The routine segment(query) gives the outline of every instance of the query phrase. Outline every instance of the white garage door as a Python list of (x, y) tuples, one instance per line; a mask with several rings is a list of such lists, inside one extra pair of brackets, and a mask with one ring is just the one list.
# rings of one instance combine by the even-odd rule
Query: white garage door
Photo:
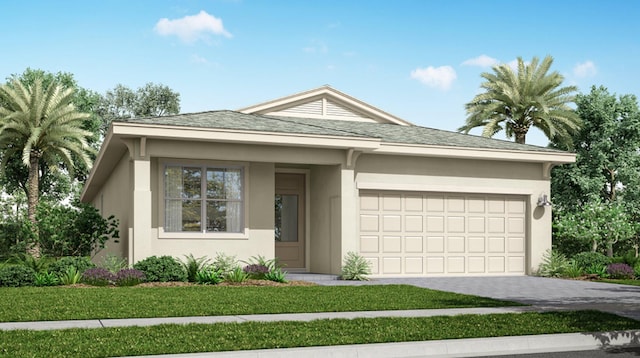
[(372, 273), (376, 275), (403, 276), (520, 275), (525, 274), (526, 252), (525, 198), (520, 196), (432, 193), (360, 191), (359, 253), (370, 261), (372, 267)]

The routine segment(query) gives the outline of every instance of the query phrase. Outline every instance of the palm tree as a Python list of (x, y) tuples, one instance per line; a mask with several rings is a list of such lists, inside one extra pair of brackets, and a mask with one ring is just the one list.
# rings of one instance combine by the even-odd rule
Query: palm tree
[[(23, 164), (29, 168), (28, 181), (28, 218), (33, 225), (37, 237), (36, 209), (39, 201), (39, 163), (44, 162), (50, 167), (60, 167), (60, 163), (69, 171), (73, 171), (75, 158), (90, 167), (91, 161), (88, 154), (94, 151), (86, 141), (94, 134), (82, 129), (83, 121), (88, 118), (89, 114), (78, 112), (72, 103), (74, 90), (65, 87), (55, 81), (44, 88), (42, 78), (37, 78), (32, 85), (27, 87), (17, 79), (0, 86), (0, 150), (4, 151), (0, 168), (4, 168), (7, 158), (12, 158), (14, 153), (19, 153)], [(31, 254), (37, 257), (40, 255), (40, 247), (37, 242), (28, 249)]]
[(568, 104), (574, 101), (573, 92), (577, 91), (577, 87), (573, 86), (560, 87), (564, 79), (562, 75), (557, 72), (547, 73), (554, 59), (548, 55), (540, 64), (537, 57), (533, 58), (530, 64), (526, 64), (519, 56), (516, 74), (508, 64), (493, 66), (494, 73), (482, 73), (481, 77), (487, 80), (480, 85), (486, 91), (475, 96), (472, 101), (464, 105), (468, 116), (465, 124), (457, 130), (466, 133), (476, 127), (484, 127), (482, 133), (483, 137), (491, 137), (500, 131), (504, 129), (508, 138), (515, 138), (516, 142), (524, 145), (528, 131), (532, 126), (541, 129), (549, 139), (556, 143), (561, 143), (570, 148), (572, 143), (571, 135), (580, 128), (581, 122), (577, 114)]

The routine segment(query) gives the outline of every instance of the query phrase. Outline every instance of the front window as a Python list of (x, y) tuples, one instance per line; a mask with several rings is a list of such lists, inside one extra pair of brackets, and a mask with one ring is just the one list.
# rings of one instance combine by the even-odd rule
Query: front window
[(165, 198), (165, 232), (219, 232), (238, 233), (242, 231), (243, 221), (243, 172), (241, 168), (227, 167), (185, 166), (166, 166), (164, 174)]

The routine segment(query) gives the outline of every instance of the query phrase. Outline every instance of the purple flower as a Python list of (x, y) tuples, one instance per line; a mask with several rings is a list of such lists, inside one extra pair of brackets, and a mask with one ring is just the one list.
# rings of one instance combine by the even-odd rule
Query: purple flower
[(612, 279), (633, 279), (635, 276), (634, 270), (628, 265), (624, 263), (615, 263), (607, 265), (607, 272)]

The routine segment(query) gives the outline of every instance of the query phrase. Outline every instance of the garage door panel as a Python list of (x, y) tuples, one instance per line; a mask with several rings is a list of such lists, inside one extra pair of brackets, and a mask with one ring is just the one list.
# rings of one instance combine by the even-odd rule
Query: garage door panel
[(454, 216), (451, 216), (447, 217), (447, 232), (454, 233), (461, 233), (465, 232), (465, 217)]
[(505, 238), (503, 237), (489, 237), (488, 240), (488, 252), (491, 253), (504, 253), (505, 251)]
[(408, 211), (418, 212), (422, 212), (424, 211), (423, 198), (422, 196), (407, 196), (405, 199), (405, 210)]
[(445, 229), (444, 220), (444, 216), (428, 216), (427, 219), (427, 232), (432, 233), (444, 233)]
[(447, 239), (447, 252), (454, 253), (464, 253), (465, 251), (465, 237), (459, 236), (449, 236)]
[(477, 217), (473, 216), (475, 217), (469, 217), (468, 220), (468, 232), (471, 233), (483, 233), (486, 231), (485, 226), (485, 218), (483, 217)]
[(384, 236), (383, 239), (383, 253), (399, 253), (402, 251), (401, 248), (401, 237), (399, 236)]
[(422, 236), (413, 237), (415, 236), (406, 236), (405, 239), (405, 252), (410, 253), (424, 253), (423, 238)]
[(378, 215), (361, 214), (360, 217), (360, 231), (363, 232), (378, 232), (379, 230), (379, 219)]
[(386, 274), (400, 274), (401, 272), (401, 261), (402, 261), (401, 257), (396, 257), (390, 256), (392, 257), (383, 257), (382, 262), (383, 273)]
[(505, 271), (505, 257), (503, 256), (492, 256), (488, 257), (488, 272), (491, 273), (504, 273)]
[(378, 253), (379, 251), (379, 237), (377, 236), (361, 236), (360, 239), (360, 251), (363, 253)]
[(454, 273), (458, 274), (465, 273), (465, 257), (461, 256), (450, 256), (448, 257), (447, 258), (447, 272), (450, 273)]
[(363, 191), (360, 197), (360, 229), (359, 242), (360, 252), (371, 263), (373, 275), (456, 275), (481, 275), (524, 274), (526, 267), (527, 226), (526, 217), (526, 200), (522, 197), (503, 195), (459, 194), (406, 192), (385, 192)]
[(505, 231), (505, 218), (503, 217), (489, 217), (488, 220), (488, 232), (491, 233), (504, 233)]
[(507, 232), (511, 234), (523, 234), (525, 230), (524, 219), (525, 218), (515, 218), (512, 217), (508, 218), (508, 228)]
[(524, 270), (524, 257), (522, 256), (513, 256), (508, 258), (508, 272), (512, 273), (523, 272)]
[(424, 272), (424, 261), (423, 257), (406, 257), (405, 260), (405, 273), (410, 274), (423, 274)]
[(431, 237), (427, 237), (427, 252), (430, 253), (444, 253), (445, 251), (444, 238), (443, 236), (439, 237), (435, 237), (429, 236)]
[(511, 253), (523, 253), (524, 255), (525, 249), (524, 238), (522, 237), (509, 237), (508, 240), (508, 252)]
[(405, 232), (423, 232), (423, 216), (419, 215), (405, 215)]
[(468, 272), (471, 273), (484, 273), (485, 271), (485, 257), (483, 256), (470, 256), (472, 257), (468, 257)]
[(400, 232), (401, 230), (401, 221), (402, 217), (399, 215), (384, 215), (383, 218), (383, 229), (382, 227), (383, 232)]
[(483, 237), (469, 237), (468, 240), (468, 252), (473, 253), (484, 253), (485, 251), (485, 238)]
[(444, 260), (445, 260), (444, 256), (439, 256), (441, 257), (427, 257), (426, 260), (426, 269), (427, 273), (434, 274), (440, 274), (444, 273)]

